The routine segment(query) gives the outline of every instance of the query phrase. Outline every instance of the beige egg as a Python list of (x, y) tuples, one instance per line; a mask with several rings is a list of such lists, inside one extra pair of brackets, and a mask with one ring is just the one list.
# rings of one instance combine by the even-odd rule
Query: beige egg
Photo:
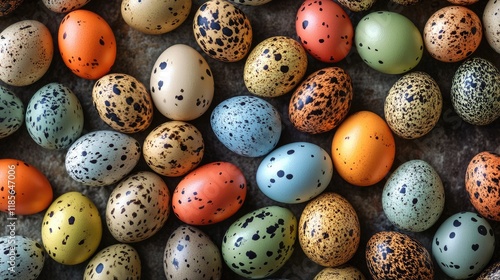
[(43, 4), (50, 10), (57, 13), (67, 13), (80, 8), (87, 4), (91, 0), (42, 0)]
[(498, 53), (500, 53), (500, 1), (496, 0), (489, 0), (484, 9), (482, 18), (484, 27), (484, 34), (489, 45)]
[(360, 270), (355, 267), (351, 266), (343, 266), (339, 267), (331, 268), (333, 267), (327, 267), (323, 269), (317, 274), (313, 280), (334, 280), (332, 279), (339, 280), (364, 280), (366, 279)]
[(86, 267), (84, 273), (83, 280), (95, 280), (118, 279), (122, 279), (137, 280), (141, 279), (141, 263), (138, 252), (131, 246), (126, 244), (115, 244), (107, 247), (98, 252), (89, 262)]
[(376, 1), (377, 0), (338, 0), (338, 4), (339, 3), (346, 8), (353, 12), (357, 12), (366, 11), (371, 8)]

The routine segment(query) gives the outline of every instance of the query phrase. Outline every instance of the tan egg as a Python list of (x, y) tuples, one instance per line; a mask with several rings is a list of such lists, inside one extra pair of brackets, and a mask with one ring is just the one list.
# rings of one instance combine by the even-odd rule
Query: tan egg
[(393, 2), (400, 5), (408, 6), (413, 5), (421, 1), (422, 0), (390, 0)]
[(467, 5), (471, 5), (479, 1), (480, 0), (446, 0), (449, 2), (455, 5), (463, 5), (461, 6)]
[(500, 53), (500, 1), (494, 0), (489, 0), (485, 7), (483, 12), (483, 16), (484, 34), (486, 38), (489, 45), (498, 53)]
[(356, 12), (366, 11), (371, 8), (376, 1), (377, 0), (338, 0), (339, 3), (343, 6), (351, 11)]
[(131, 246), (126, 244), (113, 244), (103, 249), (94, 255), (87, 265), (84, 272), (83, 280), (94, 280), (117, 279), (139, 280), (141, 277), (141, 263), (138, 252)]
[(80, 8), (87, 4), (91, 0), (42, 0), (43, 4), (50, 10), (57, 13), (67, 13)]
[(360, 270), (355, 267), (351, 266), (343, 266), (341, 267), (334, 267), (336, 268), (329, 267), (325, 268), (318, 273), (313, 280), (334, 280), (332, 279), (341, 280), (364, 280), (366, 279)]

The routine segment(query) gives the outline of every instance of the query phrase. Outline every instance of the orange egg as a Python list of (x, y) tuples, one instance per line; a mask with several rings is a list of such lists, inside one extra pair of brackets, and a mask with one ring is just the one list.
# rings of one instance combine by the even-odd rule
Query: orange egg
[(33, 166), (26, 163), (20, 160), (12, 159), (0, 159), (0, 211), (8, 213), (10, 217), (17, 215), (27, 215), (34, 214), (46, 209), (52, 201), (53, 195), (53, 191), (50, 183), (46, 177), (37, 169)]
[(60, 23), (58, 34), (58, 44), (61, 56), (64, 62), (69, 69), (78, 76), (87, 79), (95, 80), (103, 76), (109, 72), (115, 61), (116, 55), (116, 42), (115, 37), (111, 28), (105, 20), (97, 14), (86, 10), (76, 10), (67, 14)]
[(332, 160), (337, 171), (342, 178), (351, 184), (358, 186), (369, 186), (375, 184), (383, 179), (389, 171), (393, 163), (395, 155), (395, 142), (391, 131), (387, 124), (381, 117), (374, 113), (369, 111), (360, 111), (347, 118), (338, 128), (332, 141)]

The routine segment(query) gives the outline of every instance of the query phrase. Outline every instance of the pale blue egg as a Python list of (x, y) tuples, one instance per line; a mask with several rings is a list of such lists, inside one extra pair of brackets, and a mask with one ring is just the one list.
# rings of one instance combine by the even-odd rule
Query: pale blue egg
[(6, 280), (14, 280), (16, 279), (31, 280), (37, 279), (43, 268), (45, 260), (45, 252), (42, 246), (36, 241), (20, 235), (9, 235), (0, 237), (0, 258), (0, 278)]

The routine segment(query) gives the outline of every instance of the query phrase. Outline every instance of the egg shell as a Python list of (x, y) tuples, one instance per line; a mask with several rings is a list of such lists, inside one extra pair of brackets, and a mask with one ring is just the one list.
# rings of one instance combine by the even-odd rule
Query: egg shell
[(500, 14), (500, 1), (496, 0), (489, 0), (486, 5), (483, 12), (482, 21), (484, 28), (484, 34), (489, 45), (493, 49), (498, 53), (500, 53), (500, 19), (497, 14)]
[(414, 5), (420, 2), (422, 0), (390, 0), (393, 2), (397, 4), (407, 6)]
[(455, 279), (467, 279), (481, 272), (488, 264), (494, 253), (495, 249), (495, 236), (492, 228), (486, 219), (476, 213), (470, 212), (461, 212), (448, 217), (439, 227), (434, 235), (432, 245), (432, 254), (441, 270), (447, 275)]
[(50, 10), (53, 12), (60, 13), (67, 13), (80, 8), (86, 5), (91, 0), (42, 0), (43, 4)]
[(178, 184), (173, 192), (172, 201), (172, 205), (173, 211), (178, 218), (185, 223), (192, 225), (205, 225), (217, 223), (227, 219), (238, 211), (245, 201), (247, 190), (247, 185), (245, 177), (242, 171), (235, 165), (229, 162), (213, 162), (197, 168), (185, 176)]
[(449, 2), (455, 5), (461, 5), (463, 6), (467, 5), (471, 5), (479, 1), (480, 0), (446, 0)]
[(176, 44), (171, 46), (161, 53), (154, 64), (150, 78), (150, 88), (153, 101), (156, 108), (166, 117), (172, 120), (186, 121), (196, 119), (205, 113), (211, 104), (214, 93), (214, 79), (210, 67), (202, 55), (192, 47), (184, 44)]
[(388, 125), (395, 134), (406, 139), (415, 139), (423, 136), (430, 132), (435, 126), (439, 120), (442, 110), (442, 95), (439, 87), (435, 80), (428, 74), (424, 72), (419, 71), (406, 74), (397, 80), (390, 89), (386, 97), (384, 105), (384, 114)]
[(141, 261), (138, 252), (131, 246), (127, 244), (113, 244), (103, 249), (94, 255), (94, 256), (88, 263), (84, 271), (83, 280), (94, 280), (117, 279), (122, 279), (137, 280), (141, 279)]
[(10, 217), (17, 215), (29, 215), (41, 212), (47, 208), (51, 204), (53, 196), (53, 192), (51, 184), (45, 175), (34, 166), (20, 160), (14, 159), (5, 159), (0, 159), (0, 211), (8, 213)]
[(376, 2), (376, 0), (338, 0), (339, 4), (353, 12), (360, 12), (369, 10)]
[(81, 136), (84, 124), (84, 115), (82, 106), (77, 96), (71, 89), (64, 85), (59, 83), (49, 83), (38, 90), (31, 98), (26, 108), (25, 122), (28, 132), (33, 140), (42, 147), (51, 150), (66, 149)]
[(6, 16), (8, 15), (18, 8), (23, 2), (23, 0), (5, 0), (0, 2), (0, 17)]
[(249, 6), (259, 6), (270, 2), (273, 0), (228, 0), (236, 4), (239, 4)]
[(134, 133), (143, 131), (149, 127), (152, 121), (154, 108), (152, 99), (144, 84), (131, 75), (119, 73), (115, 73), (106, 75), (97, 80), (92, 89), (92, 98), (94, 107), (103, 121), (113, 129), (123, 133)]
[(166, 278), (171, 279), (221, 279), (222, 271), (222, 260), (220, 251), (218, 246), (212, 241), (208, 235), (198, 228), (188, 225), (179, 225), (170, 235), (165, 246), (163, 258), (163, 267)]
[(66, 170), (70, 177), (78, 182), (88, 186), (105, 186), (113, 184), (124, 178), (137, 164), (141, 155), (141, 148), (139, 142), (133, 138), (125, 134), (118, 132), (107, 130), (98, 130), (84, 135), (75, 141), (69, 148), (66, 154), (65, 161)]
[(0, 34), (0, 61), (2, 61), (0, 68), (0, 79), (8, 85), (17, 86), (25, 86), (33, 84), (41, 78), (47, 71), (52, 61), (54, 50), (54, 46), (51, 33), (47, 27), (41, 22), (34, 20), (21, 20), (5, 28)]
[(241, 156), (254, 157), (262, 156), (270, 152), (277, 144), (281, 135), (282, 129), (281, 117), (276, 109), (268, 102), (261, 98), (253, 96), (236, 96), (227, 99), (218, 104), (214, 109), (211, 115), (210, 122), (213, 131), (220, 142), (231, 151)]
[(258, 167), (256, 175), (256, 181), (259, 188), (266, 196), (276, 201), (284, 203), (300, 203), (308, 201), (318, 195), (326, 189), (332, 179), (333, 173), (333, 164), (330, 156), (324, 149), (312, 143), (304, 142), (297, 142), (284, 145), (274, 150), (265, 157), (261, 162)]
[(330, 280), (334, 279), (339, 280), (364, 280), (366, 279), (362, 272), (357, 268), (353, 266), (341, 266), (336, 268), (328, 267), (324, 268), (315, 276), (313, 280)]
[(417, 240), (403, 233), (392, 231), (381, 231), (371, 236), (367, 243), (365, 253), (367, 265), (371, 275), (375, 280), (390, 279), (434, 279), (434, 265), (430, 254), (424, 246)]
[(91, 257), (97, 249), (100, 243), (102, 235), (102, 224), (99, 212), (93, 201), (81, 193), (72, 191), (65, 193), (54, 200), (45, 213), (41, 226), (41, 236), (44, 248), (49, 256), (56, 262), (67, 265), (73, 265), (82, 263)]
[(462, 62), (455, 72), (452, 82), (450, 95), (453, 107), (456, 112), (462, 119), (471, 124), (476, 125), (488, 125), (500, 117), (500, 71), (494, 64), (483, 58), (475, 57)]
[(180, 121), (170, 121), (159, 125), (148, 134), (143, 144), (143, 155), (148, 166), (157, 173), (164, 176), (176, 177), (184, 175), (198, 166), (203, 157), (205, 148), (202, 134), (194, 125)]
[(0, 252), (4, 252), (0, 256), (0, 266), (2, 269), (0, 272), (0, 277), (5, 280), (14, 280), (18, 279), (31, 280), (36, 280), (42, 271), (45, 261), (46, 256), (42, 246), (36, 241), (27, 237), (19, 235), (9, 235), (0, 237)]
[(23, 103), (19, 97), (13, 92), (4, 86), (0, 86), (0, 139), (5, 138), (11, 135), (17, 131), (22, 125), (24, 121), (25, 115), (25, 108)]
[(332, 63), (341, 61), (348, 55), (352, 47), (353, 34), (354, 30), (352, 23), (349, 17), (342, 7), (337, 3), (331, 0), (322, 1), (312, 0), (305, 0), (297, 11), (295, 23), (295, 29), (300, 41), (307, 52), (321, 62)]
[(483, 32), (480, 18), (470, 9), (463, 6), (457, 6), (453, 5), (444, 7), (433, 13), (428, 19), (423, 30), (425, 46), (430, 55), (435, 59), (444, 62), (455, 62), (460, 61), (472, 55), (480, 44)]
[(194, 16), (193, 25), (193, 30), (196, 42), (205, 53), (212, 58), (225, 62), (235, 62), (244, 58), (250, 50), (253, 36), (252, 27), (249, 19), (242, 10), (230, 2), (223, 0), (209, 0), (202, 4), (197, 10)]
[(423, 43), (422, 36), (419, 30), (412, 21), (403, 15), (395, 12), (383, 11), (376, 11), (368, 14), (363, 17), (357, 25), (355, 31), (355, 43), (357, 51), (360, 56), (367, 65), (376, 70), (386, 74), (400, 74), (409, 71), (418, 65), (423, 55)]
[(402, 164), (394, 171), (386, 182), (382, 194), (382, 207), (385, 214), (391, 223), (401, 229), (416, 232), (424, 231), (434, 225), (441, 215), (445, 204), (445, 193), (443, 185), (439, 175), (433, 167), (425, 161), (421, 160), (411, 160)]
[(489, 280), (500, 279), (500, 261), (497, 261), (489, 266), (485, 269), (483, 271), (476, 279), (477, 280)]
[(305, 74), (307, 69), (307, 55), (302, 45), (292, 38), (284, 36), (275, 36), (266, 39), (253, 48), (246, 60), (243, 73), (243, 78), (247, 89), (253, 94), (264, 97), (277, 97), (285, 94), (291, 91), (301, 81)]
[(358, 186), (368, 186), (373, 185), (379, 182), (387, 175), (391, 168), (395, 157), (395, 140), (389, 127), (385, 121), (378, 115), (370, 111), (359, 111), (348, 117), (338, 128), (333, 137), (331, 150), (333, 163), (335, 168), (341, 177), (349, 183)]
[(113, 31), (105, 19), (93, 12), (88, 10), (78, 9), (67, 14), (62, 20), (59, 26), (58, 33), (58, 44), (61, 57), (66, 66), (76, 75), (84, 79), (95, 80), (100, 78), (109, 72), (115, 61), (117, 49), (115, 37)]
[(192, 5), (192, 0), (161, 0), (163, 1), (145, 0), (138, 1), (134, 0), (123, 0), (121, 3), (121, 14), (123, 19), (128, 25), (137, 30), (146, 34), (150, 34), (155, 35), (167, 33), (179, 27), (188, 18)]
[(316, 71), (308, 76), (296, 89), (292, 95), (289, 104), (289, 117), (294, 127), (303, 132), (314, 134), (323, 133), (331, 130), (339, 125), (347, 115), (349, 111), (353, 97), (352, 81), (350, 76), (344, 69), (337, 67), (328, 67)]
[(170, 211), (170, 192), (166, 184), (160, 176), (155, 173), (148, 171), (141, 171), (130, 175), (121, 181), (113, 190), (109, 196), (106, 207), (106, 223), (109, 230), (113, 237), (120, 242), (125, 243), (137, 242), (145, 240), (156, 234), (163, 226), (169, 217)]
[(349, 202), (342, 196), (336, 193), (330, 192), (325, 192), (308, 202), (300, 217), (298, 227), (298, 236), (300, 245), (306, 256), (314, 262), (322, 266), (333, 267), (343, 265), (353, 257), (357, 250), (360, 242), (360, 226), (358, 217), (356, 211)]

